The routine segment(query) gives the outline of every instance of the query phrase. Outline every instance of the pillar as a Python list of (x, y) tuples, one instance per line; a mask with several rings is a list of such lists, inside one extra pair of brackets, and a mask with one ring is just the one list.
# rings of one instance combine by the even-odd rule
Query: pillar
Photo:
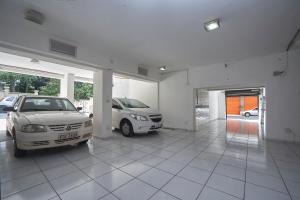
[(105, 70), (101, 70), (97, 71), (94, 72), (93, 81), (93, 121), (93, 135), (96, 137), (103, 138), (101, 139), (107, 138), (112, 136), (112, 70), (106, 69)]
[(74, 84), (75, 78), (74, 74), (68, 73), (69, 74), (65, 74), (64, 78), (61, 80), (60, 89), (60, 95), (61, 97), (65, 97), (69, 99), (72, 102), (74, 102)]

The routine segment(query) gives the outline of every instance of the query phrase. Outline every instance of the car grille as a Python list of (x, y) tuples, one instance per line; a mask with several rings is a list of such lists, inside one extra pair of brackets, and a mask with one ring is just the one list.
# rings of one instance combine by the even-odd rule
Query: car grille
[(162, 118), (162, 115), (158, 114), (159, 115), (149, 115), (149, 118), (154, 122), (161, 122)]
[(69, 126), (72, 128), (69, 130), (76, 130), (80, 128), (81, 128), (82, 124), (83, 123), (73, 123), (75, 124), (71, 124), (67, 125), (66, 124), (56, 125), (49, 125), (49, 128), (54, 131), (65, 131), (68, 125)]
[(62, 144), (62, 143), (74, 140), (76, 140), (80, 138), (80, 136), (76, 136), (78, 137), (69, 138), (57, 140), (55, 140), (56, 145), (57, 144)]

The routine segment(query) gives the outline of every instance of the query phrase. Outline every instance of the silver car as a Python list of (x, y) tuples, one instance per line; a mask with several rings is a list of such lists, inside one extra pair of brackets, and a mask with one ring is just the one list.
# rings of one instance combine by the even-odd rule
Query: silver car
[(258, 116), (258, 108), (257, 107), (250, 110), (242, 111), (241, 110), (241, 115), (247, 117), (254, 116)]

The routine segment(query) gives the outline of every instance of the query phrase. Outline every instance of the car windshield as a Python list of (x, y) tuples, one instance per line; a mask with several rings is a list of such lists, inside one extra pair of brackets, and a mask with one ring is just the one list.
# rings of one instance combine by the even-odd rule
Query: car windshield
[(118, 99), (123, 105), (124, 106), (128, 108), (149, 108), (148, 106), (143, 103), (139, 101), (134, 99), (120, 98)]
[(26, 97), (24, 103), (23, 103), (21, 108), (21, 112), (43, 111), (76, 111), (76, 109), (74, 106), (69, 100), (61, 98), (56, 98), (38, 97)]

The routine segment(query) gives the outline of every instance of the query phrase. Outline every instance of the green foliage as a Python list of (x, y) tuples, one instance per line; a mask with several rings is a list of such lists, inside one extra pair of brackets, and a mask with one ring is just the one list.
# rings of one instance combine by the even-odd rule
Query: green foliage
[[(34, 90), (39, 90), (39, 94), (41, 95), (52, 96), (57, 96), (60, 92), (60, 81), (59, 79), (55, 79), (37, 76), (8, 72), (2, 72), (0, 71), (0, 84), (2, 83), (1, 82), (5, 82), (10, 88), (11, 93), (12, 92), (29, 93), (34, 93)], [(74, 84), (74, 98), (77, 100), (87, 100), (91, 97), (93, 96), (93, 85), (88, 83), (76, 82)]]
[(74, 90), (74, 94), (75, 92), (74, 96), (75, 100), (87, 100), (91, 97), (93, 96), (93, 84), (88, 83), (76, 82), (75, 81)]
[(60, 80), (58, 79), (50, 79), (50, 81), (44, 86), (40, 87), (40, 91), (39, 93), (40, 95), (53, 96), (58, 96), (58, 95), (60, 92)]
[(0, 82), (5, 82), (5, 84), (9, 86), (11, 92), (29, 93), (33, 93), (35, 89), (38, 89), (43, 86), (47, 84), (48, 81), (49, 83), (49, 78), (42, 77), (29, 75), (16, 73), (8, 72), (0, 72)]

